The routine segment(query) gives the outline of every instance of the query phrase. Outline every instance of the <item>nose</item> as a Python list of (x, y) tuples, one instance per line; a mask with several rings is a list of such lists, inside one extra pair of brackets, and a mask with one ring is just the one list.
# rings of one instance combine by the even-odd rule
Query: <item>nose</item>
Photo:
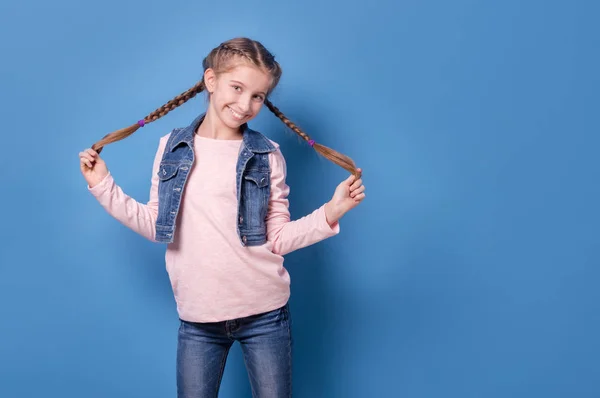
[(251, 108), (251, 103), (252, 99), (251, 97), (247, 97), (243, 96), (245, 97), (240, 98), (239, 104), (240, 110), (241, 111), (245, 113), (249, 113), (248, 112)]

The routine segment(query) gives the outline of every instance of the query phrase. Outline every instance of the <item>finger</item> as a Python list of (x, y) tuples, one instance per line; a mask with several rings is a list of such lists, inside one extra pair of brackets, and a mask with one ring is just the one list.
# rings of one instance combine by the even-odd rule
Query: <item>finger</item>
[(89, 153), (85, 152), (81, 154), (80, 158), (82, 158), (90, 161), (91, 162), (95, 161), (95, 159)]
[(365, 186), (363, 185), (361, 186), (355, 190), (350, 193), (351, 197), (354, 197), (361, 193), (365, 191)]
[(81, 153), (83, 154), (80, 157), (80, 161), (83, 162), (88, 162), (85, 164), (89, 164), (92, 165), (95, 163), (95, 159), (92, 158), (90, 154), (85, 153)]
[(87, 159), (82, 157), (81, 159), (80, 157), (81, 164), (84, 165), (85, 165), (91, 169), (92, 168), (92, 164), (90, 160)]
[(363, 200), (366, 196), (366, 194), (364, 193), (362, 193), (358, 195), (353, 199), (358, 202)]
[(350, 190), (352, 191), (356, 189), (362, 185), (362, 178), (356, 181), (350, 186)]
[(352, 174), (344, 181), (347, 186), (350, 186), (352, 184), (356, 177)]
[(94, 150), (91, 148), (87, 148), (85, 152), (89, 154), (93, 157), (99, 156), (98, 155), (98, 153)]

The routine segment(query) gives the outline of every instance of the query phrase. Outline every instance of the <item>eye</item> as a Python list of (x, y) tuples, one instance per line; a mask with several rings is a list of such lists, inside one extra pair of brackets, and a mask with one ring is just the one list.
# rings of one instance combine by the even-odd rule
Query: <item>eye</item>
[(255, 99), (257, 99), (257, 100), (262, 102), (263, 100), (264, 102), (264, 97), (261, 95), (255, 95)]
[(241, 87), (236, 85), (235, 85), (231, 87), (235, 88), (233, 89), (237, 91), (239, 90), (237, 89), (241, 90)]

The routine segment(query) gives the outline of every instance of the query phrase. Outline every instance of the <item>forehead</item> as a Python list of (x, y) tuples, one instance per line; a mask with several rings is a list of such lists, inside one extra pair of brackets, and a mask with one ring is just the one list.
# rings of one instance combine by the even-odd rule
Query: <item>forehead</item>
[(262, 91), (266, 92), (269, 90), (272, 80), (271, 76), (264, 71), (254, 66), (249, 65), (242, 63), (221, 74), (222, 78), (228, 81), (234, 80), (240, 82), (248, 88), (254, 91)]

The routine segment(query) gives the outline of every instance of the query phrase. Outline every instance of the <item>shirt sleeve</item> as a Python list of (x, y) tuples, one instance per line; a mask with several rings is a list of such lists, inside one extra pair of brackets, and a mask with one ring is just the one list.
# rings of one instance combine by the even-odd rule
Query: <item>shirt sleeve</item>
[(306, 247), (338, 234), (340, 230), (339, 221), (330, 226), (326, 219), (325, 208), (324, 204), (310, 214), (294, 221), (290, 221), (289, 203), (288, 196), (290, 192), (290, 188), (286, 183), (287, 172), (285, 159), (279, 148), (275, 151), (270, 153), (271, 177), (271, 190), (267, 216), (267, 240), (272, 242), (274, 253), (284, 255), (296, 250)]
[(110, 172), (102, 181), (93, 187), (87, 186), (89, 191), (109, 214), (124, 225), (153, 242), (155, 242), (155, 227), (158, 214), (158, 176), (157, 174), (168, 137), (168, 135), (161, 138), (158, 147), (153, 164), (149, 199), (146, 204), (140, 203), (131, 197), (124, 193), (122, 189), (116, 184)]

